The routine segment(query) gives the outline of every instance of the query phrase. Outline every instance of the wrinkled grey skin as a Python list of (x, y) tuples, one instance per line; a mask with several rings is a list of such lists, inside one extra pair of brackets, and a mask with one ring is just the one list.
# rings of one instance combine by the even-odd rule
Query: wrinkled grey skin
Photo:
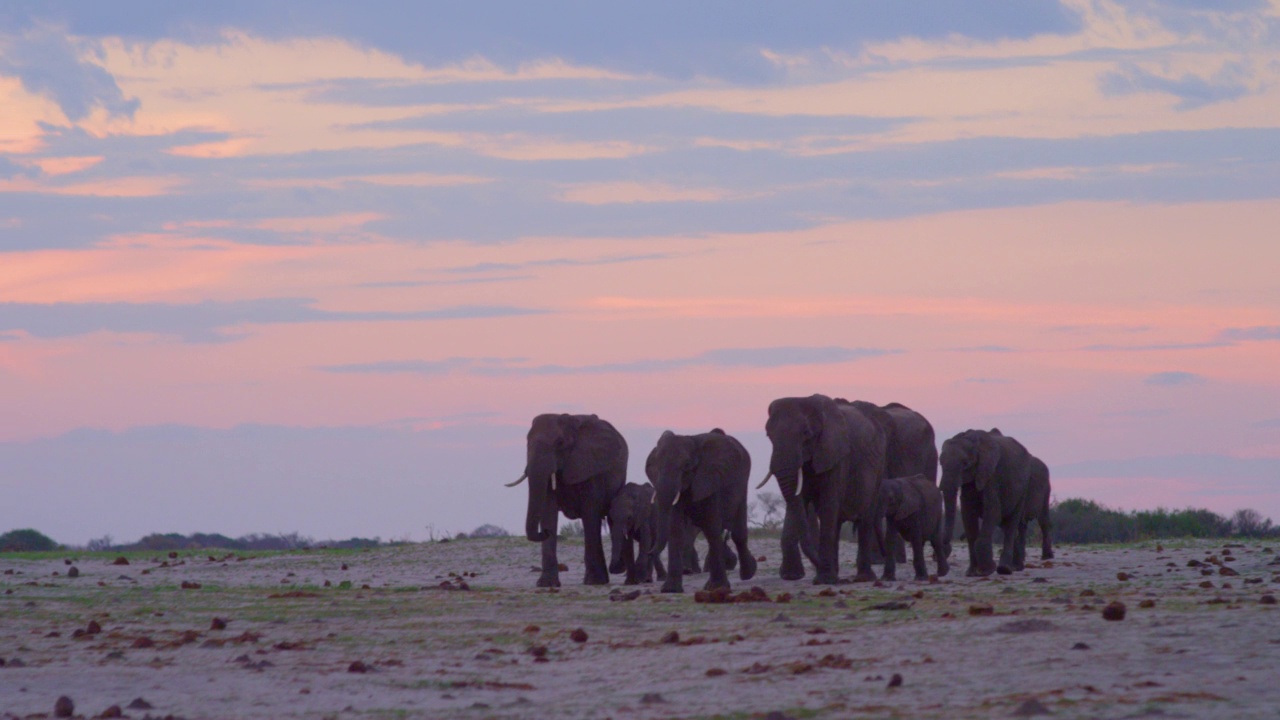
[[(626, 482), (628, 450), (625, 440), (611, 424), (595, 415), (543, 414), (534, 418), (527, 436), (527, 460), (523, 478), (528, 478), (529, 496), (525, 535), (528, 540), (542, 543), (542, 572), (537, 582), (537, 587), (560, 587), (556, 548), (558, 515), (561, 511), (569, 519), (582, 519), (585, 547), (584, 584), (608, 584), (608, 574), (603, 547), (601, 531), (611, 503)], [(551, 485), (553, 472), (556, 477), (555, 489)]]
[[(905, 477), (887, 478), (881, 481), (877, 496), (877, 515), (885, 518), (889, 535), (899, 537), (911, 544), (916, 581), (928, 580), (928, 575), (924, 554), (924, 543), (928, 542), (932, 547), (939, 577), (948, 575), (949, 569), (943, 535), (943, 497), (937, 486), (924, 475), (917, 474)], [(895, 557), (890, 553), (886, 558), (883, 576), (887, 581), (896, 579)]]
[(1046, 464), (1035, 456), (1031, 457), (1028, 493), (1023, 520), (1019, 528), (1020, 555), (1024, 558), (1028, 523), (1033, 520), (1039, 524), (1042, 544), (1041, 559), (1048, 560), (1054, 557), (1051, 539), (1052, 524), (1050, 516), (1050, 501), (1051, 491), (1049, 470)]
[[(745, 448), (735, 439), (718, 429), (707, 433), (685, 436), (665, 431), (646, 461), (646, 472), (655, 487), (659, 521), (657, 546), (659, 550), (669, 542), (673, 549), (686, 547), (693, 527), (700, 529), (709, 543), (705, 566), (709, 576), (704, 589), (730, 588), (727, 572), (724, 534), (727, 529), (738, 550), (740, 579), (749, 581), (756, 572), (756, 561), (747, 544), (747, 487), (750, 471), (750, 458)], [(683, 592), (683, 552), (671, 552), (662, 592)]]
[[(936, 485), (938, 477), (938, 453), (934, 428), (924, 416), (908, 407), (895, 402), (880, 407), (867, 401), (855, 400), (850, 403), (879, 426), (886, 436), (886, 442), (884, 478), (896, 478), (920, 474)], [(888, 544), (897, 562), (904, 562), (906, 558), (904, 547), (897, 534), (888, 532)], [(872, 563), (883, 563), (883, 558), (876, 547), (872, 546)], [(837, 403), (848, 402), (837, 398)]]
[(882, 540), (874, 512), (875, 493), (885, 468), (886, 437), (882, 428), (854, 406), (819, 394), (774, 400), (769, 407), (766, 431), (772, 445), (769, 473), (776, 478), (786, 506), (781, 544), (782, 555), (781, 578), (792, 580), (805, 577), (800, 548), (815, 525), (817, 530), (815, 584), (834, 584), (838, 582), (838, 544), (840, 526), (845, 522), (856, 522), (858, 538), (856, 582), (876, 579), (868, 557), (873, 537)]
[[(1019, 529), (1025, 525), (1023, 520), (1030, 482), (1032, 457), (1019, 442), (995, 430), (966, 430), (943, 443), (941, 455), (942, 477), (941, 486), (945, 507), (945, 536), (948, 541), (953, 536), (957, 493), (960, 497), (962, 519), (970, 554), (970, 563), (966, 576), (986, 576), (994, 572), (1009, 574), (1024, 567), (1022, 552), (1019, 548)], [(1001, 528), (1004, 538), (999, 563), (993, 559), (993, 539), (996, 526)]]
[(627, 483), (612, 500), (608, 515), (612, 553), (609, 571), (613, 574), (626, 573), (625, 585), (653, 582), (653, 564), (656, 535), (656, 514), (653, 502), (654, 490), (650, 484)]

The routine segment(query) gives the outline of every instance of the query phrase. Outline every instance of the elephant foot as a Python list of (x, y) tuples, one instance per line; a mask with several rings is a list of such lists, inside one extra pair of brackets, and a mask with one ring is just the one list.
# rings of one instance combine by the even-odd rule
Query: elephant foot
[(608, 577), (594, 577), (589, 575), (584, 577), (583, 584), (586, 585), (609, 585), (610, 583)]
[(1006, 565), (1002, 564), (997, 567), (996, 572), (1001, 575), (1013, 575), (1014, 570)]
[(984, 569), (972, 566), (966, 570), (966, 577), (986, 577), (991, 575), (993, 571), (990, 569)]
[(1051, 549), (1047, 549), (1042, 551), (1041, 558), (1043, 560), (1049, 560), (1054, 558), (1054, 554)]
[(813, 583), (816, 585), (835, 585), (839, 583), (839, 579), (837, 573), (825, 573), (819, 572), (815, 577)]
[(874, 582), (878, 579), (873, 571), (859, 571), (851, 581), (855, 583), (870, 582)]
[(624, 585), (635, 585), (640, 584), (640, 580), (633, 577), (629, 577), (624, 581)]
[(726, 579), (722, 581), (709, 580), (704, 585), (703, 589), (706, 591), (716, 591), (722, 589), (727, 592), (731, 590), (730, 582)]
[(622, 574), (625, 570), (625, 566), (621, 561), (616, 563), (610, 563), (608, 570), (610, 574)]
[(889, 581), (893, 581), (896, 580), (896, 571), (892, 569), (886, 568), (882, 573), (881, 579)]
[(938, 561), (937, 568), (937, 577), (945, 577), (949, 572), (949, 564), (944, 560)]
[(780, 577), (785, 580), (799, 580), (805, 577), (806, 573), (804, 565), (798, 556), (791, 558), (784, 557), (780, 570)]
[(673, 575), (668, 575), (668, 581), (664, 583), (661, 589), (661, 593), (683, 593), (683, 589), (682, 582), (671, 582), (670, 578), (677, 577)]
[(757, 570), (757, 563), (754, 557), (745, 553), (742, 557), (742, 561), (739, 566), (739, 578), (745, 581), (753, 578)]
[(917, 582), (927, 582), (929, 578), (927, 573), (921, 574), (917, 573), (913, 579)]
[(539, 578), (536, 584), (537, 587), (542, 588), (559, 588), (561, 585), (558, 575), (552, 575), (543, 574)]

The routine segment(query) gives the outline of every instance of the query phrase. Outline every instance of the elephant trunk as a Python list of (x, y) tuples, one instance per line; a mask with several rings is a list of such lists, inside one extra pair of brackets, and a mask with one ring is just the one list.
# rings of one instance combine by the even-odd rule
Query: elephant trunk
[(804, 479), (804, 456), (800, 450), (775, 445), (770, 462), (770, 473), (777, 478), (780, 491), (784, 499), (788, 501), (800, 495), (803, 489)]
[(556, 463), (553, 455), (531, 453), (526, 471), (528, 477), (529, 499), (526, 521), (526, 538), (534, 542), (544, 542), (553, 533), (557, 518), (558, 508), (551, 491), (556, 475)]
[(946, 554), (950, 556), (952, 539), (954, 535), (957, 501), (957, 497), (959, 490), (959, 481), (956, 474), (944, 472), (940, 487), (941, 492), (943, 496), (945, 512), (943, 530), (943, 543)]

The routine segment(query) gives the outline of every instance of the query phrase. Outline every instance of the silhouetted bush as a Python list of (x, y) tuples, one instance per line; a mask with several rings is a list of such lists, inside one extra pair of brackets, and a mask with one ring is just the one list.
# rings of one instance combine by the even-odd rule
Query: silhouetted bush
[(472, 531), (469, 535), (472, 538), (508, 537), (511, 534), (502, 527), (491, 524), (483, 524)]
[(1234, 536), (1259, 537), (1280, 535), (1269, 519), (1252, 509), (1239, 510), (1229, 519), (1212, 511), (1201, 508), (1190, 508), (1175, 511), (1162, 508), (1126, 512), (1105, 507), (1094, 501), (1075, 498), (1055, 503), (1051, 509), (1054, 541), (1068, 543), (1119, 542), (1161, 538), (1224, 538)]
[(30, 528), (13, 530), (0, 536), (0, 551), (19, 552), (28, 552), (49, 551), (57, 549), (57, 543), (50, 538), (35, 530)]

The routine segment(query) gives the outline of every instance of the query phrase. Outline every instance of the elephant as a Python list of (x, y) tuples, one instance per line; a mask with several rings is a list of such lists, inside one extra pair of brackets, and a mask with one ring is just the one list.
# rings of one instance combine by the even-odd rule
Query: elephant
[(542, 570), (537, 587), (560, 587), (558, 564), (556, 551), (558, 513), (562, 512), (570, 519), (582, 519), (585, 549), (584, 568), (584, 585), (608, 585), (609, 579), (602, 542), (601, 530), (612, 501), (626, 483), (628, 449), (624, 438), (611, 424), (595, 415), (541, 414), (534, 418), (527, 436), (527, 458), (524, 475), (507, 486), (515, 486), (527, 479), (529, 483), (529, 497), (526, 521), (526, 536), (528, 540), (542, 543)]
[[(867, 401), (855, 400), (850, 403), (838, 397), (835, 402), (852, 404), (883, 429), (886, 436), (886, 448), (884, 478), (895, 478), (921, 474), (936, 486), (938, 474), (938, 453), (934, 428), (924, 416), (908, 407), (895, 402), (881, 407)], [(889, 549), (899, 563), (905, 561), (904, 549), (896, 534), (888, 533)], [(883, 561), (872, 545), (872, 563)]]
[[(939, 577), (948, 575), (949, 569), (943, 536), (943, 498), (936, 484), (921, 473), (904, 477), (886, 478), (880, 482), (877, 495), (877, 517), (884, 517), (890, 536), (898, 536), (911, 543), (916, 581), (928, 580), (928, 576), (924, 554), (924, 542), (928, 542), (932, 547)], [(895, 556), (888, 552), (882, 579), (896, 580)]]
[(626, 573), (625, 585), (653, 582), (656, 530), (656, 515), (653, 503), (654, 489), (648, 484), (627, 483), (612, 500), (607, 516), (609, 525), (612, 554), (609, 570), (611, 574)]
[(1043, 461), (1032, 455), (1028, 492), (1023, 520), (1019, 528), (1020, 556), (1025, 558), (1026, 528), (1031, 520), (1035, 520), (1039, 525), (1041, 534), (1041, 560), (1048, 560), (1054, 557), (1051, 539), (1052, 524), (1050, 516), (1050, 501), (1051, 491), (1049, 469)]
[(753, 578), (757, 568), (756, 561), (748, 546), (747, 489), (750, 472), (750, 456), (740, 442), (718, 429), (696, 435), (678, 435), (669, 430), (663, 433), (646, 461), (646, 472), (656, 489), (655, 500), (659, 517), (657, 549), (661, 550), (669, 541), (672, 548), (662, 592), (669, 593), (683, 592), (683, 553), (673, 550), (686, 547), (692, 528), (700, 529), (709, 543), (705, 566), (709, 577), (703, 589), (710, 590), (730, 587), (726, 568), (724, 531), (728, 530), (738, 551), (738, 574), (743, 581)]
[(781, 544), (782, 555), (781, 578), (791, 580), (805, 577), (800, 548), (813, 530), (810, 512), (816, 520), (817, 536), (815, 585), (838, 583), (838, 549), (840, 524), (855, 521), (858, 535), (857, 572), (855, 581), (875, 580), (868, 553), (873, 536), (883, 548), (883, 535), (874, 516), (875, 492), (884, 472), (887, 439), (884, 430), (856, 406), (817, 394), (807, 397), (777, 398), (769, 405), (766, 432), (773, 446), (768, 473), (759, 488), (775, 476), (786, 507)]
[[(1023, 519), (1030, 483), (1032, 456), (1019, 442), (995, 429), (988, 431), (971, 429), (961, 432), (943, 443), (941, 455), (942, 476), (941, 487), (945, 505), (945, 539), (953, 537), (957, 492), (960, 496), (962, 518), (970, 555), (966, 576), (988, 576), (994, 571), (1005, 575), (1024, 568), (1017, 534), (1024, 525)], [(1004, 534), (999, 564), (993, 560), (993, 537), (998, 524)]]

